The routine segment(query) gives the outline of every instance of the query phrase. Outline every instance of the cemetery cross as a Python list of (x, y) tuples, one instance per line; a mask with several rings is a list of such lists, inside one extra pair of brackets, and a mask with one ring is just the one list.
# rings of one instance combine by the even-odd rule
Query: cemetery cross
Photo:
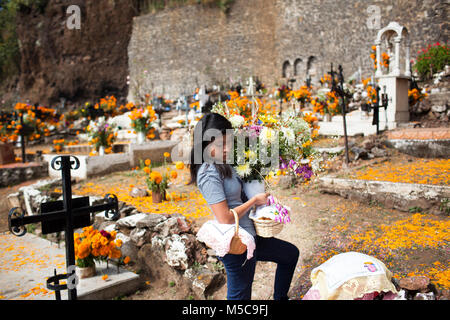
[[(345, 159), (347, 166), (349, 163), (349, 156), (348, 139), (346, 121), (346, 97), (350, 97), (350, 94), (346, 93), (344, 87), (344, 82), (343, 69), (340, 64), (338, 68), (340, 73), (336, 73), (333, 69), (333, 64), (331, 64), (331, 69), (329, 74), (330, 74), (332, 81), (332, 88), (331, 90), (337, 93), (341, 97), (342, 105), (343, 124), (344, 128), (345, 153)], [(338, 75), (339, 85), (336, 82), (335, 75)]]
[(373, 118), (372, 125), (376, 125), (376, 133), (378, 136), (380, 132), (379, 125), (380, 121), (379, 116), (379, 109), (383, 107), (386, 111), (389, 102), (388, 100), (388, 96), (385, 92), (387, 87), (384, 87), (384, 91), (381, 95), (381, 100), (380, 97), (380, 90), (381, 90), (379, 86), (375, 84), (371, 84), (374, 86), (376, 85), (376, 102), (371, 104), (370, 108), (373, 109)]
[[(36, 215), (28, 216), (24, 216), (24, 213), (19, 212), (16, 206), (9, 211), (8, 220), (9, 231), (16, 236), (23, 236), (27, 233), (26, 225), (33, 223), (42, 223), (42, 234), (54, 233), (56, 232), (65, 231), (66, 266), (67, 270), (66, 274), (57, 275), (55, 269), (55, 275), (47, 279), (47, 288), (56, 291), (55, 297), (58, 301), (60, 297), (59, 291), (68, 289), (68, 296), (69, 300), (77, 300), (77, 295), (76, 286), (78, 279), (75, 275), (74, 229), (84, 227), (93, 224), (95, 217), (91, 219), (91, 213), (105, 211), (105, 216), (113, 220), (119, 218), (118, 199), (114, 194), (107, 194), (104, 199), (106, 203), (89, 206), (89, 197), (72, 198), (71, 181), (70, 169), (75, 170), (79, 168), (80, 162), (75, 156), (67, 155), (62, 156), (57, 156), (52, 159), (51, 166), (54, 170), (61, 170), (62, 174), (62, 184), (63, 200), (41, 203), (41, 213)], [(68, 279), (67, 284), (59, 284), (60, 279)]]

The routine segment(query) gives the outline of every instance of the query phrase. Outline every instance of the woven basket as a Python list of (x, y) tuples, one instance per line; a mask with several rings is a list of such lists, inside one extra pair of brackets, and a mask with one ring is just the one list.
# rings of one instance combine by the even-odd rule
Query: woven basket
[(278, 234), (280, 233), (283, 228), (284, 224), (271, 220), (264, 220), (250, 218), (253, 220), (256, 232), (257, 235), (261, 237), (268, 238), (273, 237)]
[(231, 240), (230, 245), (229, 254), (240, 255), (244, 253), (247, 249), (247, 247), (241, 240), (239, 234), (239, 219), (238, 215), (234, 209), (230, 209), (230, 210), (233, 214), (235, 219), (235, 233), (232, 239)]

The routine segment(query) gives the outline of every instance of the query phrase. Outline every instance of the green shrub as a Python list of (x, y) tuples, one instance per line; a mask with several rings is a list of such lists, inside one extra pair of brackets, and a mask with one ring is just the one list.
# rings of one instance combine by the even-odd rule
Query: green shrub
[(441, 45), (438, 41), (435, 45), (430, 45), (426, 48), (419, 50), (417, 61), (414, 67), (422, 79), (428, 79), (432, 77), (434, 73), (442, 71), (446, 65), (450, 64), (450, 54), (449, 49), (447, 45)]

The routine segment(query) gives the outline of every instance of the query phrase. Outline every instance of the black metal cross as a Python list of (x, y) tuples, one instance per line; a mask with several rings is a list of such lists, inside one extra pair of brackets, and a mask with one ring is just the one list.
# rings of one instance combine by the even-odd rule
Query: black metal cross
[[(345, 156), (346, 164), (349, 165), (349, 155), (348, 140), (346, 120), (346, 98), (352, 96), (347, 92), (345, 91), (344, 86), (344, 82), (343, 69), (341, 65), (338, 66), (339, 73), (336, 73), (333, 69), (333, 65), (331, 62), (331, 69), (329, 73), (331, 77), (332, 81), (332, 86), (331, 90), (335, 92), (340, 98), (342, 111), (344, 131), (345, 151)], [(339, 82), (338, 84), (335, 78), (336, 74)]]
[(72, 199), (71, 179), (70, 170), (75, 170), (79, 168), (80, 164), (78, 158), (70, 155), (58, 156), (52, 159), (51, 166), (54, 170), (62, 170), (62, 182), (63, 200), (50, 202), (41, 203), (41, 214), (30, 216), (25, 216), (15, 207), (10, 210), (8, 218), (9, 229), (11, 233), (17, 236), (21, 236), (25, 235), (27, 231), (25, 225), (33, 223), (42, 223), (42, 233), (44, 234), (65, 231), (66, 266), (67, 270), (66, 274), (55, 275), (47, 279), (47, 287), (52, 290), (56, 291), (55, 299), (60, 300), (60, 295), (59, 291), (68, 289), (68, 296), (69, 300), (76, 300), (77, 296), (76, 285), (59, 284), (59, 280), (64, 279), (75, 279), (70, 277), (75, 274), (74, 229), (92, 225), (95, 219), (94, 212), (104, 211), (107, 219), (111, 213), (111, 219), (116, 219), (119, 217), (118, 200), (114, 194), (107, 194), (104, 199), (107, 203), (89, 206), (89, 197), (84, 197)]
[(381, 90), (379, 86), (375, 84), (371, 84), (377, 87), (375, 88), (376, 92), (376, 102), (371, 104), (370, 107), (373, 111), (373, 118), (372, 125), (376, 125), (376, 134), (378, 135), (380, 132), (379, 125), (380, 121), (379, 116), (379, 110), (380, 108), (384, 108), (386, 112), (388, 105), (389, 101), (388, 100), (388, 95), (385, 93), (381, 94), (381, 100), (380, 97), (380, 90)]

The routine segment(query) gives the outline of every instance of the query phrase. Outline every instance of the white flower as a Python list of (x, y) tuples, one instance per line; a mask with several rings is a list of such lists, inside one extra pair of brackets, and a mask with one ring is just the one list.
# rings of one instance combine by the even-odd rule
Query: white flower
[(288, 143), (288, 145), (293, 145), (295, 142), (295, 135), (294, 131), (290, 128), (283, 127), (281, 130), (281, 131), (283, 134)]
[(249, 163), (245, 163), (245, 164), (240, 165), (236, 167), (236, 171), (241, 178), (243, 178), (249, 176), (251, 173), (251, 169)]
[(238, 128), (242, 126), (243, 125), (245, 121), (244, 117), (243, 117), (239, 115), (233, 115), (229, 120), (234, 128)]
[(262, 131), (261, 129), (260, 137), (261, 143), (265, 145), (271, 144), (275, 142), (277, 138), (277, 133), (276, 131), (272, 129), (267, 127), (263, 127)]

